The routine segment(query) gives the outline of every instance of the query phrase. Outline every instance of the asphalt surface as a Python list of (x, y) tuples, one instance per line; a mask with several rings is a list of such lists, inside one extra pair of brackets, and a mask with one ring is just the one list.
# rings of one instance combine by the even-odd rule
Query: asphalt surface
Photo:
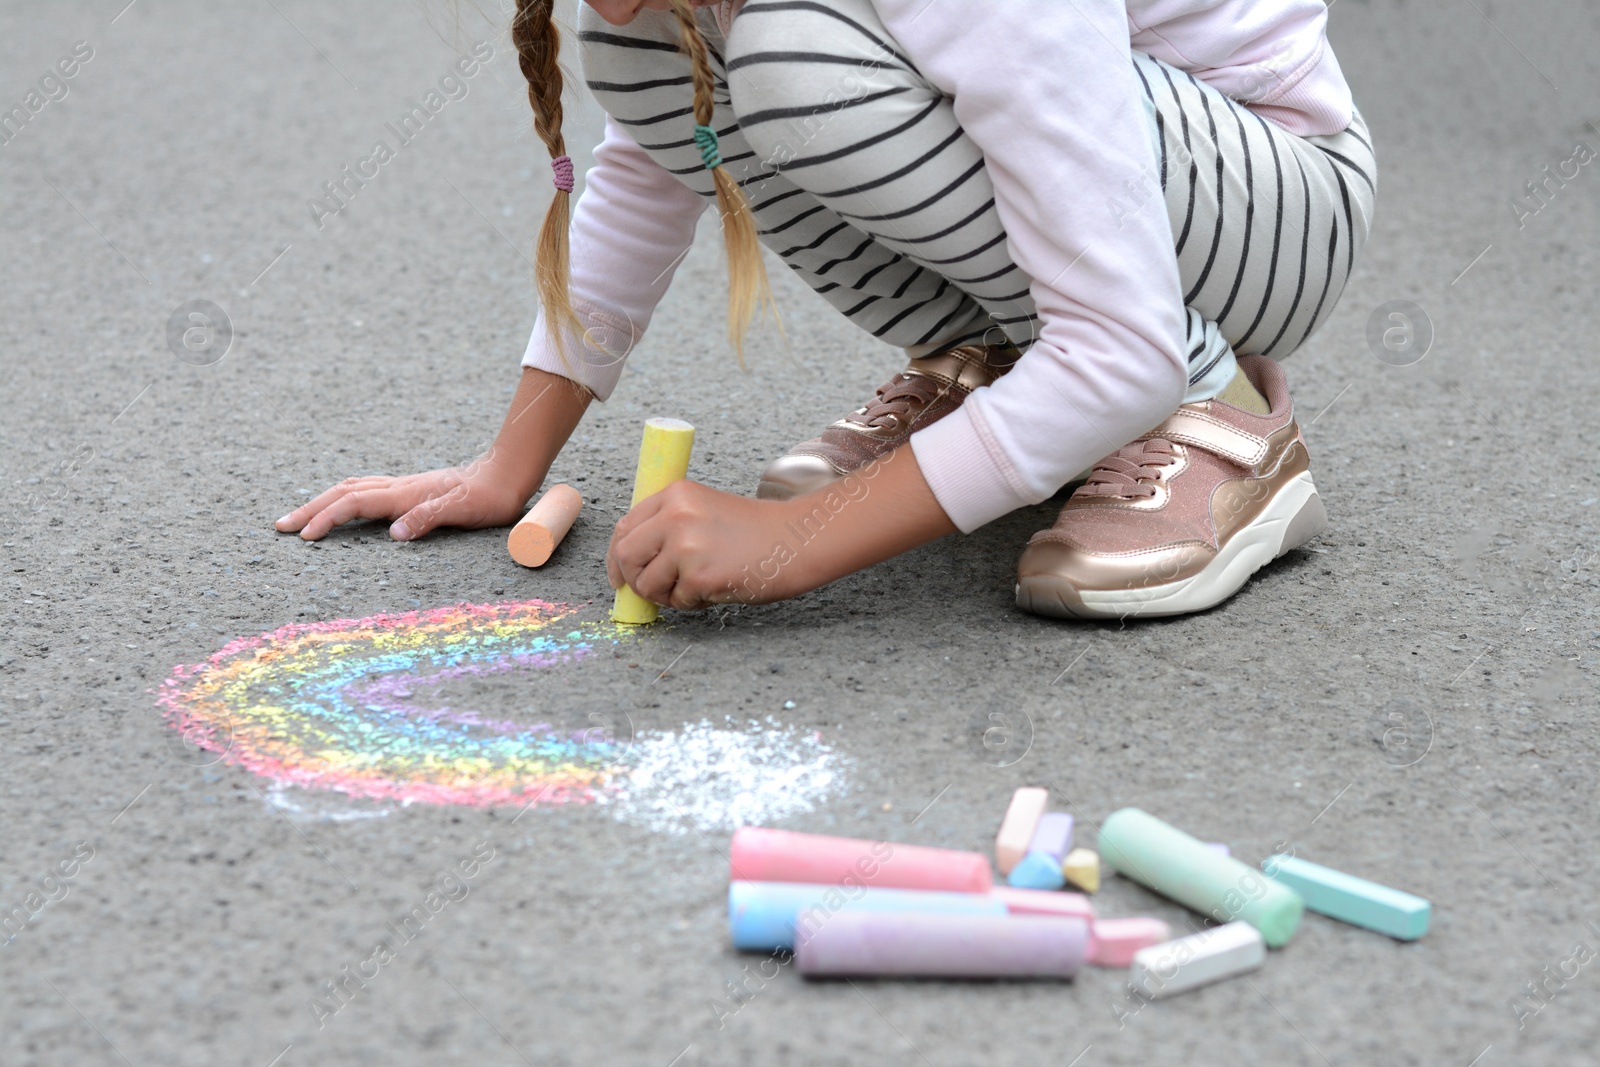
[[(528, 572), (510, 563), (498, 530), (393, 545), (380, 527), (350, 527), (315, 547), (273, 532), (270, 521), (338, 477), (465, 462), (497, 427), (534, 314), (526, 262), (548, 186), (500, 13), (450, 5), (103, 2), (0, 6), (0, 107), (12, 108), (83, 41), (91, 52), (0, 149), (0, 454), (6, 626), (1, 630), (0, 909), (23, 914), (0, 946), (0, 1064), (862, 1064), (1579, 1064), (1600, 1044), (1595, 763), (1597, 437), (1593, 283), (1600, 172), (1582, 159), (1600, 146), (1599, 16), (1590, 4), (1339, 2), (1330, 34), (1376, 140), (1382, 169), (1376, 230), (1333, 318), (1287, 365), (1333, 528), (1205, 616), (1125, 626), (1051, 623), (1011, 607), (1011, 569), (1025, 537), (1053, 517), (1048, 503), (918, 551), (787, 604), (669, 617), (630, 649), (545, 675), (478, 682), (460, 699), (515, 720), (533, 693), (550, 708), (616, 708), (638, 732), (759, 718), (831, 745), (838, 776), (827, 796), (779, 821), (791, 828), (983, 850), (1014, 787), (1047, 784), (1087, 837), (1109, 811), (1136, 804), (1254, 862), (1285, 841), (1305, 856), (1430, 897), (1436, 910), (1428, 937), (1408, 945), (1315, 917), (1255, 975), (1129, 1013), (1118, 971), (1089, 970), (1072, 983), (815, 981), (730, 950), (722, 919), (727, 827), (630, 823), (597, 806), (515, 808), (382, 803), (291, 785), (185, 748), (155, 702), (162, 681), (231, 641), (284, 626), (453, 604), (541, 598), (603, 620), (608, 526), (625, 509), (640, 420), (670, 414), (700, 427), (694, 475), (748, 493), (764, 461), (854, 405), (898, 362), (785, 277), (776, 277), (789, 341), (766, 334), (741, 368), (720, 343), (722, 264), (709, 238), (693, 252), (612, 401), (593, 411), (552, 472), (582, 489), (590, 504), (552, 565)], [(480, 40), (494, 56), (339, 212), (317, 220), (307, 204)], [(463, 895), (331, 1014), (312, 1002), (483, 841), (493, 851)], [(190, 300), (213, 301), (232, 323), (232, 345), (174, 356), (168, 320)], [(1369, 345), (1369, 320), (1389, 301), (1411, 301), (1414, 348)], [(1097, 900), (1105, 914), (1184, 914), (1128, 882), (1111, 878)], [(575, 101), (569, 128), (581, 169), (599, 126), (592, 104)], [(998, 755), (974, 739), (991, 711), (1012, 729)]]

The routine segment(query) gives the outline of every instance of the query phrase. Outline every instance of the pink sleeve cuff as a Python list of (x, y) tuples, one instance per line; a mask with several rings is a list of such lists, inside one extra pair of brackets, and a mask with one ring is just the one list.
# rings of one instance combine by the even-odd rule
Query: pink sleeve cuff
[(1034, 498), (995, 458), (1004, 452), (991, 438), (974, 408), (964, 405), (942, 419), (910, 436), (910, 443), (920, 469), (944, 512), (963, 533), (968, 533), (1017, 508), (1037, 502), (1045, 497)]
[(580, 322), (588, 324), (582, 333), (567, 330), (565, 350), (558, 349), (549, 334), (543, 310), (539, 313), (521, 364), (567, 378), (582, 385), (602, 401), (608, 398), (620, 378), (625, 360), (640, 334), (626, 318), (580, 300), (574, 300), (574, 310)]
[(1353, 102), (1351, 92), (1332, 49), (1324, 46), (1316, 63), (1281, 89), (1268, 94), (1258, 102), (1246, 104), (1250, 109), (1297, 136), (1307, 137), (1335, 134), (1347, 128), (1353, 120)]

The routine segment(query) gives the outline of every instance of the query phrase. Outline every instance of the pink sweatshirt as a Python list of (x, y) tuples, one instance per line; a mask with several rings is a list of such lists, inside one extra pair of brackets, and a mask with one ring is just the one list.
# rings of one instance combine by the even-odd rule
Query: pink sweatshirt
[[(957, 527), (968, 532), (1016, 508), (1045, 500), (1081, 470), (1163, 420), (1180, 402), (1187, 386), (1182, 297), (1165, 203), (1155, 196), (1129, 216), (1108, 211), (1105, 198), (1120, 194), (1129, 178), (1157, 168), (1140, 89), (1128, 53), (1131, 47), (1185, 70), (1300, 136), (1336, 133), (1352, 120), (1352, 97), (1325, 36), (1326, 9), (1321, 0), (1080, 0), (1062, 4), (1000, 2), (983, 6), (981, 18), (957, 0), (874, 0), (885, 26), (929, 80), (951, 98), (959, 123), (983, 152), (1014, 262), (1029, 275), (1041, 325), (1037, 341), (1009, 375), (975, 393), (954, 413), (911, 436), (911, 447), (935, 496)], [(571, 344), (567, 362), (550, 345), (541, 315), (522, 364), (574, 378), (605, 400), (690, 245), (705, 201), (651, 160), (616, 124), (608, 123), (572, 222), (574, 308), (588, 325), (587, 345)], [(972, 57), (999, 55), (1006, 63), (975, 62)]]

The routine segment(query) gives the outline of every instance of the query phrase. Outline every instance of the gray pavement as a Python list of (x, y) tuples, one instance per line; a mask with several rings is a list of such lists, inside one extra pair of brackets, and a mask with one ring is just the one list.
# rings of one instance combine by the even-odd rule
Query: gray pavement
[[(671, 766), (628, 804), (484, 807), (360, 797), (299, 785), (239, 757), (281, 739), (251, 718), (218, 757), (186, 744), (156, 702), (173, 669), (278, 627), (470, 602), (557, 601), (598, 634), (609, 598), (601, 559), (611, 523), (624, 510), (641, 419), (677, 415), (700, 427), (694, 475), (745, 492), (765, 460), (855, 403), (897, 363), (785, 276), (776, 278), (789, 341), (766, 334), (740, 369), (721, 343), (721, 260), (711, 239), (694, 251), (613, 400), (592, 413), (552, 472), (589, 499), (581, 522), (548, 568), (516, 568), (494, 530), (392, 545), (378, 526), (343, 529), (317, 547), (273, 533), (270, 520), (338, 477), (464, 462), (497, 427), (534, 314), (526, 260), (549, 186), (499, 12), (471, 5), (102, 2), (0, 5), (0, 109), (18, 106), (83, 41), (71, 79), (46, 79), (28, 122), (0, 147), (0, 481), (4, 495), (0, 913), (23, 916), (0, 945), (0, 1064), (977, 1064), (1583, 1064), (1600, 1044), (1595, 764), (1597, 438), (1593, 282), (1600, 174), (1574, 146), (1600, 149), (1600, 81), (1593, 5), (1343, 0), (1332, 9), (1332, 38), (1376, 139), (1382, 167), (1377, 229), (1334, 317), (1288, 365), (1333, 528), (1209, 615), (1129, 626), (1055, 624), (1013, 610), (1010, 573), (1023, 540), (1053, 515), (1047, 503), (783, 605), (670, 616), (650, 633), (565, 665), (462, 680), (455, 708), (523, 724), (596, 714)], [(1258, 974), (1128, 1014), (1118, 971), (1087, 971), (1073, 983), (804, 982), (787, 967), (732, 953), (722, 922), (729, 821), (751, 810), (789, 828), (985, 849), (1014, 787), (1046, 784), (1086, 830), (1118, 806), (1138, 805), (1254, 861), (1278, 845), (1433, 899), (1433, 931), (1408, 946), (1315, 917)], [(494, 54), (337, 213), (308, 205), (480, 41)], [(474, 873), (365, 984), (330, 1002), (325, 984), (364, 968), (378, 940), (475, 855)], [(181, 362), (166, 343), (169, 317), (193, 299), (217, 304), (234, 331), (225, 357), (202, 338)], [(1387, 301), (1410, 301), (1427, 349), (1374, 356), (1368, 319)], [(1098, 898), (1105, 914), (1184, 914), (1128, 882), (1111, 878)], [(756, 719), (732, 763), (684, 765), (690, 738), (737, 733)], [(593, 105), (576, 100), (570, 130), (581, 167), (599, 127)], [(819, 769), (783, 799), (751, 767)], [(1010, 728), (998, 753), (973, 742), (990, 712)]]

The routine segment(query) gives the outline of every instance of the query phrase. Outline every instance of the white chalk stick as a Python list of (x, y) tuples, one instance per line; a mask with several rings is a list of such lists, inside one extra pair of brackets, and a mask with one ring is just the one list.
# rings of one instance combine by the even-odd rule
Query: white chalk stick
[(1260, 932), (1246, 921), (1235, 921), (1196, 934), (1141, 949), (1133, 955), (1129, 978), (1130, 985), (1151, 999), (1159, 999), (1259, 968), (1265, 959), (1265, 943)]

